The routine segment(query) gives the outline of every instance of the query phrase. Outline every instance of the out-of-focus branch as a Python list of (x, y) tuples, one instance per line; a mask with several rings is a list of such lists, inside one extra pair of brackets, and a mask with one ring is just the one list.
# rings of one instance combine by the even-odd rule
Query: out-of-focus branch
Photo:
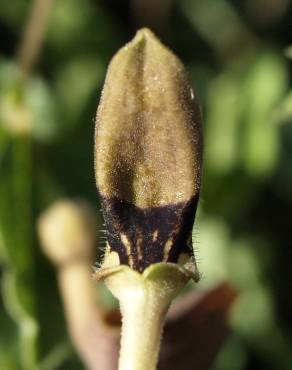
[(23, 73), (25, 77), (30, 75), (37, 62), (43, 43), (44, 37), (47, 29), (51, 8), (52, 8), (53, 0), (33, 0), (32, 6), (28, 20), (19, 46), (18, 53), (18, 62), (19, 66)]
[(72, 340), (84, 363), (89, 370), (117, 370), (120, 331), (106, 324), (102, 310), (99, 309), (97, 304), (92, 280), (90, 274), (89, 266), (84, 261), (79, 263), (71, 264), (58, 270), (58, 279), (69, 329)]
[(119, 331), (115, 330), (114, 326), (107, 325), (103, 312), (98, 302), (91, 275), (92, 258), (96, 242), (96, 235), (97, 227), (94, 214), (89, 208), (72, 201), (59, 201), (40, 217), (38, 228), (43, 250), (57, 267), (57, 275), (69, 330), (73, 343), (87, 368), (91, 370), (115, 370), (117, 366), (119, 345)]

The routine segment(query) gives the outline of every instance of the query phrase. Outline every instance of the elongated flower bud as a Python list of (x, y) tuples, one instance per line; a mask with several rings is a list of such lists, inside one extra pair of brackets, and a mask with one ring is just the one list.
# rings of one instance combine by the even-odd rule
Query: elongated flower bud
[(198, 102), (182, 64), (174, 54), (168, 49), (147, 29), (141, 29), (134, 39), (115, 55), (109, 66), (96, 120), (95, 151), (95, 159), (96, 181), (102, 204), (106, 227), (109, 251), (118, 253), (120, 263), (142, 272), (151, 264), (162, 262), (177, 262), (181, 253), (192, 254), (191, 232), (195, 216), (200, 188), (202, 143), (201, 132), (201, 117)]

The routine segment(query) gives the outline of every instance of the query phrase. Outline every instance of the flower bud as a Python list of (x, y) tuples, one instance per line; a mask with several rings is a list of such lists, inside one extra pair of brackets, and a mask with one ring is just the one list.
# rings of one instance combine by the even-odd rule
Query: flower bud
[(39, 217), (38, 224), (38, 232), (44, 253), (50, 258), (52, 262), (59, 266), (62, 266), (75, 261), (88, 261), (88, 266), (92, 262), (92, 258), (96, 241), (96, 234), (97, 224), (94, 213), (87, 203), (68, 200), (64, 199), (55, 203)]
[(191, 233), (196, 211), (200, 188), (202, 143), (200, 110), (196, 96), (182, 64), (174, 54), (167, 48), (147, 29), (141, 29), (131, 42), (122, 48), (113, 58), (109, 66), (96, 119), (95, 150), (95, 160), (96, 182), (101, 199), (107, 234), (108, 252), (117, 252), (120, 263), (142, 272), (152, 264), (162, 262), (177, 262), (182, 253), (192, 254)]

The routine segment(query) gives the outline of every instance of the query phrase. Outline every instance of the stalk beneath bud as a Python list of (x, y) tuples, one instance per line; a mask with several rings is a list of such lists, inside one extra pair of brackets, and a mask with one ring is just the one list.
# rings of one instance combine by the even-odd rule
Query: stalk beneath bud
[(122, 319), (121, 347), (119, 361), (119, 370), (155, 370), (157, 364), (163, 326), (168, 309), (172, 301), (192, 277), (196, 281), (200, 278), (195, 264), (186, 263), (182, 266), (171, 263), (162, 263), (154, 264), (147, 268), (142, 274), (126, 266), (120, 265), (116, 265), (117, 259), (114, 251), (106, 256), (102, 268), (96, 272), (95, 277), (98, 280), (103, 278), (111, 293), (119, 300)]
[(119, 370), (155, 370), (159, 352), (163, 325), (170, 302), (170, 300), (165, 298), (160, 299), (159, 290), (161, 289), (150, 291), (146, 289), (129, 290), (120, 300), (120, 307), (123, 319), (122, 325), (121, 348), (119, 362)]

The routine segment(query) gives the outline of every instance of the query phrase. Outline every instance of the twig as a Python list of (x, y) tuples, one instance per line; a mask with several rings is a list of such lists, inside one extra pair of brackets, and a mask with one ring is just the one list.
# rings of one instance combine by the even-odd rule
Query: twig
[(21, 40), (17, 54), (18, 54), (18, 62), (19, 66), (22, 71), (24, 76), (26, 77), (30, 75), (38, 60), (43, 43), (45, 34), (47, 29), (49, 17), (53, 2), (53, 0), (34, 0), (28, 20)]
[(112, 320), (107, 320), (98, 299), (92, 278), (91, 266), (96, 243), (96, 233), (97, 227), (95, 213), (88, 205), (84, 203), (63, 200), (57, 202), (40, 217), (38, 225), (39, 233), (44, 251), (55, 265), (57, 269), (58, 280), (69, 330), (74, 345), (88, 370), (114, 370), (117, 368), (120, 331), (115, 329), (115, 325), (111, 325)]
[(84, 261), (79, 261), (59, 268), (58, 273), (58, 279), (70, 334), (74, 344), (88, 370), (114, 370), (117, 368), (119, 347), (119, 332), (113, 327), (106, 325), (102, 312), (96, 303), (94, 284), (91, 278), (91, 272), (89, 264)]

